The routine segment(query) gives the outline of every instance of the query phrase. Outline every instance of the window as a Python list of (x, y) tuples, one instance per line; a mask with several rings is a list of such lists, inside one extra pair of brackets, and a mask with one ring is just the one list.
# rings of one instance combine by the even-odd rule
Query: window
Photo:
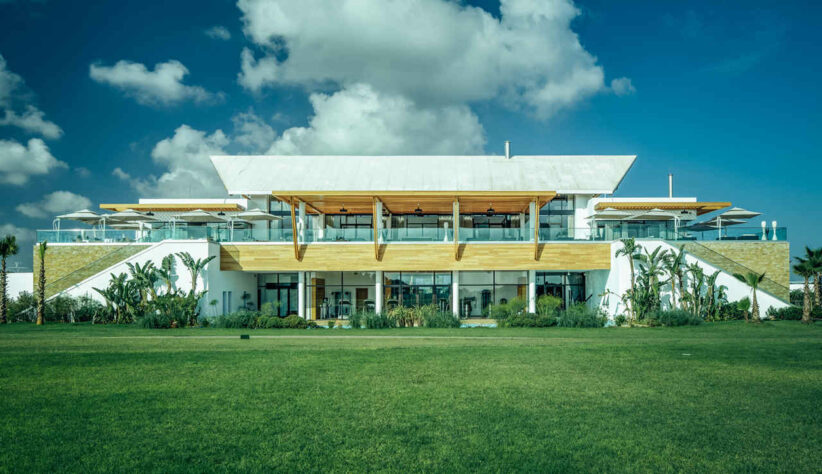
[(460, 273), (459, 278), (460, 292), (459, 296), (460, 306), (460, 316), (464, 318), (475, 317), (487, 317), (488, 307), (492, 304), (506, 303), (514, 298), (527, 298), (527, 271), (467, 271)]
[(226, 315), (232, 312), (231, 301), (232, 291), (222, 291), (222, 315)]
[(298, 277), (296, 273), (268, 273), (266, 274), (258, 274), (258, 299), (261, 310), (263, 305), (270, 304), (274, 313), (279, 316), (285, 316), (298, 313), (298, 298), (297, 291)]
[(585, 290), (585, 273), (536, 272), (536, 296), (549, 295), (557, 297), (561, 299), (563, 303), (563, 308), (578, 302), (585, 302), (587, 298)]
[(436, 305), (440, 310), (449, 311), (451, 307), (451, 272), (384, 272), (384, 304), (386, 311), (399, 306), (420, 306), (432, 304)]
[(346, 319), (354, 311), (373, 311), (375, 307), (375, 296), (376, 272), (309, 272), (307, 276), (307, 294), (308, 314), (311, 319)]

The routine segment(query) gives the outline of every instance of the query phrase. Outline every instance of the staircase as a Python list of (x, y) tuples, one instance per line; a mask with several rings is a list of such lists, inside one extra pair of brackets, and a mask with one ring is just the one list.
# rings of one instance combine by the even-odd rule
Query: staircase
[(121, 246), (115, 250), (106, 254), (71, 272), (55, 280), (46, 282), (45, 293), (46, 297), (49, 298), (58, 294), (64, 290), (83, 281), (84, 280), (101, 272), (112, 266), (125, 260), (141, 251), (150, 247), (150, 245), (138, 244)]
[[(745, 274), (750, 272), (759, 273), (697, 242), (691, 241), (686, 242), (678, 241), (665, 241), (675, 248), (683, 247), (684, 251), (717, 268), (731, 275), (738, 273)], [(786, 303), (789, 303), (790, 295), (790, 291), (788, 287), (782, 285), (771, 279), (766, 275), (764, 279), (759, 285), (759, 289), (764, 291), (770, 294)]]

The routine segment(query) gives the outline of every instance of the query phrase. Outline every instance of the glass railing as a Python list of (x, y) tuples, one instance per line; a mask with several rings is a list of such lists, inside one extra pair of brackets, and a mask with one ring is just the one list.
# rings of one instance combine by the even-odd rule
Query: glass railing
[(460, 242), (485, 241), (526, 241), (534, 239), (527, 229), (522, 229), (518, 227), (514, 228), (468, 228), (460, 227), (458, 231), (458, 235)]
[(382, 240), (385, 242), (453, 242), (453, 229), (433, 228), (401, 228), (381, 229)]
[[(199, 226), (169, 228), (136, 230), (94, 229), (38, 230), (36, 236), (38, 243), (46, 240), (52, 243), (119, 243), (140, 242), (151, 243), (166, 240), (210, 240), (220, 242), (292, 242), (292, 232), (291, 228), (281, 229), (251, 228), (233, 229)], [(541, 227), (539, 231), (539, 240), (543, 242), (558, 241), (612, 241), (627, 238), (648, 239), (711, 241), (719, 240), (736, 241), (787, 241), (787, 231), (786, 227), (769, 227), (764, 230), (760, 227), (727, 227), (720, 231), (716, 229), (700, 231), (681, 229), (675, 230), (661, 225), (622, 224), (599, 226), (595, 229), (583, 228)], [(459, 228), (459, 242), (524, 242), (533, 241), (532, 230), (516, 228)], [(381, 230), (382, 242), (453, 242), (453, 229), (439, 228), (394, 228)], [(318, 242), (373, 242), (373, 228), (351, 228), (339, 229), (330, 227), (322, 230), (306, 228), (302, 241), (307, 243)]]

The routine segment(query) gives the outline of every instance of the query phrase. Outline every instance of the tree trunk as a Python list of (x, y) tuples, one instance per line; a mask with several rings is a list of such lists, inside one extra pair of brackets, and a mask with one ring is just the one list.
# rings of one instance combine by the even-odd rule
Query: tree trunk
[(757, 323), (761, 322), (759, 311), (759, 307), (756, 294), (756, 289), (754, 289), (752, 293), (752, 322)]
[(822, 300), (822, 295), (820, 289), (820, 283), (822, 283), (822, 272), (816, 275), (814, 284), (815, 306), (819, 307), (822, 303), (821, 298)]
[(6, 262), (6, 258), (4, 257), (0, 266), (0, 324), (3, 324), (7, 322), (7, 279)]
[(806, 276), (804, 280), (804, 293), (803, 310), (802, 323), (807, 324), (811, 324), (811, 300), (809, 284), (809, 278)]
[(631, 282), (631, 293), (629, 299), (631, 303), (630, 313), (632, 322), (636, 321), (635, 304), (635, 271), (633, 261), (633, 257), (629, 255), (629, 262)]
[(680, 300), (680, 309), (684, 309), (683, 310), (687, 309), (685, 300), (683, 297), (684, 294), (683, 289), (683, 276), (681, 275), (677, 275), (677, 285), (679, 290)]
[(39, 273), (38, 286), (37, 309), (37, 314), (36, 325), (44, 325), (45, 294), (45, 284), (46, 280), (45, 273), (45, 264), (44, 259), (41, 258), (40, 262)]
[(672, 310), (676, 309), (676, 284), (675, 279), (676, 279), (675, 275), (672, 275), (671, 284), (671, 308)]

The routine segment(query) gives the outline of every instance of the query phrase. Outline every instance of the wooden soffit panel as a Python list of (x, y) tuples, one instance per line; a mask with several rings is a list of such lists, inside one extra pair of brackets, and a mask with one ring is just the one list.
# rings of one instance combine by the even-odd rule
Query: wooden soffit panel
[(295, 259), (290, 244), (221, 245), (220, 268), (224, 271), (369, 271), (373, 270), (396, 271), (502, 270), (590, 270), (609, 269), (611, 260), (610, 243), (554, 243), (540, 244), (536, 260), (532, 243), (512, 244), (460, 244), (460, 259), (455, 261), (453, 244), (385, 244), (380, 246), (380, 260), (375, 259), (373, 246), (369, 244), (319, 244), (303, 245), (300, 250), (301, 260)]
[(139, 204), (101, 204), (100, 208), (106, 210), (118, 212), (128, 209), (132, 209), (136, 211), (150, 212), (183, 212), (201, 209), (202, 210), (216, 212), (238, 212), (244, 209), (237, 204), (230, 203), (210, 204), (195, 204), (163, 203)]
[(557, 195), (553, 192), (456, 192), (447, 193), (435, 192), (391, 192), (369, 193), (347, 192), (324, 192), (320, 191), (309, 193), (303, 192), (292, 194), (288, 192), (276, 192), (272, 194), (279, 200), (287, 202), (292, 197), (306, 203), (307, 211), (311, 213), (342, 214), (341, 209), (345, 209), (347, 214), (372, 214), (373, 199), (381, 200), (387, 212), (394, 214), (413, 214), (418, 207), (424, 214), (437, 214), (450, 215), (453, 211), (453, 201), (458, 198), (460, 202), (460, 213), (465, 214), (485, 213), (491, 207), (498, 213), (507, 214), (527, 212), (528, 204), (538, 198), (542, 206)]
[(618, 210), (628, 210), (645, 211), (653, 209), (668, 210), (668, 211), (679, 210), (695, 210), (697, 215), (701, 215), (731, 206), (731, 202), (700, 202), (684, 201), (680, 202), (666, 201), (649, 202), (641, 201), (632, 201), (612, 202), (604, 201), (596, 204), (595, 210), (600, 211), (610, 208)]

